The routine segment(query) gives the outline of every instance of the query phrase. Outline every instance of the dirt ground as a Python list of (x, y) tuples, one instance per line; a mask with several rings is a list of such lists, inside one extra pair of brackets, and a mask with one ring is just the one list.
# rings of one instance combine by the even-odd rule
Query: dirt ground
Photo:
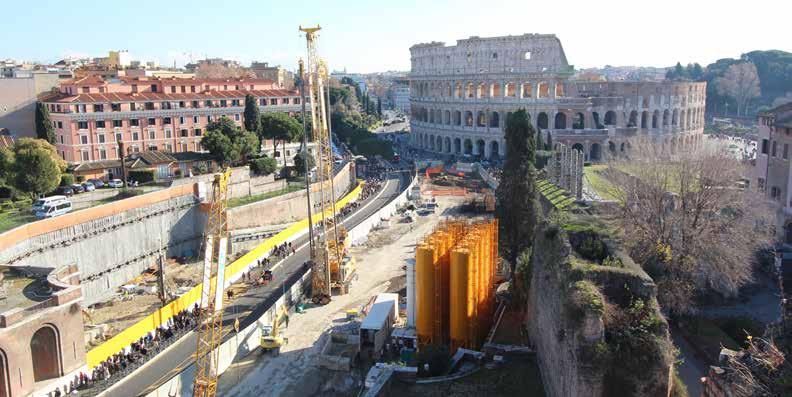
[[(97, 325), (105, 324), (108, 328), (105, 334), (106, 338), (112, 337), (161, 307), (161, 301), (156, 293), (126, 294), (119, 288), (118, 293), (108, 300), (97, 304), (87, 310), (86, 324)], [(185, 289), (197, 285), (200, 279), (202, 261), (196, 261), (180, 265), (175, 259), (167, 259), (165, 266), (165, 277), (166, 291), (175, 295), (179, 288)], [(157, 278), (155, 273), (145, 272), (133, 280), (129, 280), (126, 285), (135, 284), (142, 286), (157, 286)], [(88, 343), (85, 348), (90, 348), (95, 345)]]
[(356, 369), (352, 373), (330, 371), (316, 367), (316, 357), (324, 343), (331, 325), (343, 322), (347, 309), (358, 309), (377, 293), (404, 289), (405, 264), (414, 258), (415, 243), (431, 231), (441, 218), (454, 213), (453, 208), (461, 202), (461, 197), (439, 197), (439, 211), (434, 214), (419, 217), (414, 223), (400, 223), (401, 216), (397, 215), (391, 218), (389, 226), (372, 232), (367, 243), (349, 250), (356, 260), (359, 279), (352, 284), (349, 294), (335, 297), (328, 305), (311, 307), (305, 313), (290, 315), (290, 323), (283, 335), (289, 339), (289, 344), (283, 347), (279, 356), (263, 356), (256, 352), (234, 364), (220, 377), (218, 394), (225, 396), (258, 396), (355, 395), (360, 389), (365, 374)]
[(412, 397), (493, 396), (510, 396), (543, 397), (545, 394), (538, 365), (534, 357), (526, 356), (513, 356), (507, 358), (505, 362), (501, 367), (492, 369), (484, 368), (475, 373), (463, 378), (448, 382), (429, 384), (419, 384), (409, 383), (393, 380), (383, 395), (388, 396)]

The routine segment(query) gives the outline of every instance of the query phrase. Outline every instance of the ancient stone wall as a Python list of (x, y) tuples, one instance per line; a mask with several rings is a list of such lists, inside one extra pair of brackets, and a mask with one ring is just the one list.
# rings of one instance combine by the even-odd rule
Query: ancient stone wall
[[(543, 221), (536, 230), (533, 251), (526, 321), (531, 342), (536, 349), (544, 385), (548, 396), (598, 396), (621, 395), (668, 396), (673, 359), (668, 327), (657, 306), (655, 285), (649, 276), (625, 254), (620, 249), (617, 243), (608, 237), (595, 237), (605, 245), (608, 259), (600, 263), (582, 258), (576, 247), (583, 239), (592, 238), (588, 231), (580, 232), (580, 226), (566, 230), (566, 226)], [(640, 334), (640, 344), (622, 339), (622, 325), (609, 325), (605, 318), (617, 312), (634, 310), (635, 301), (645, 305), (645, 315), (653, 321), (646, 334)], [(634, 364), (621, 360), (625, 346), (631, 346), (630, 357), (642, 363), (640, 368), (623, 368)], [(574, 219), (587, 214), (568, 214)], [(636, 371), (625, 377), (624, 371)]]

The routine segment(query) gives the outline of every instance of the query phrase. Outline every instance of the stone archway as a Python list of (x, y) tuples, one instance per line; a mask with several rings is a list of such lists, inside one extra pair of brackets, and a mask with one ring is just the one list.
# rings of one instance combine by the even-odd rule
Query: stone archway
[(566, 129), (566, 114), (560, 112), (555, 115), (554, 122), (554, 129)]
[(499, 147), (499, 143), (496, 141), (491, 141), (490, 146), (490, 154), (489, 158), (492, 159), (498, 159), (500, 158)]
[(56, 328), (49, 324), (42, 327), (34, 333), (31, 339), (30, 344), (34, 381), (37, 382), (59, 377), (61, 374), (60, 352), (58, 340), (58, 333)]
[(499, 113), (495, 111), (493, 111), (490, 116), (489, 125), (490, 128), (498, 128), (500, 125), (499, 117)]
[(483, 158), (486, 157), (486, 145), (484, 139), (480, 139), (476, 141), (476, 153), (479, 157)]
[(465, 139), (464, 144), (464, 151), (463, 153), (467, 155), (472, 155), (473, 148), (473, 144), (471, 140), (469, 139)]
[(445, 137), (445, 152), (447, 153), (451, 153), (451, 141), (449, 137)]
[(540, 112), (537, 117), (537, 127), (543, 130), (545, 130), (549, 128), (549, 118), (546, 112)]
[(604, 125), (607, 126), (615, 126), (617, 123), (617, 116), (616, 112), (612, 111), (607, 111), (605, 114), (604, 121)]
[(583, 113), (578, 112), (574, 114), (574, 116), (572, 126), (573, 129), (584, 129), (585, 123), (585, 119)]
[(600, 161), (601, 159), (601, 147), (599, 143), (592, 143), (589, 156), (590, 161)]
[(461, 142), (460, 138), (454, 138), (454, 153), (456, 154), (460, 154), (462, 150), (461, 146)]

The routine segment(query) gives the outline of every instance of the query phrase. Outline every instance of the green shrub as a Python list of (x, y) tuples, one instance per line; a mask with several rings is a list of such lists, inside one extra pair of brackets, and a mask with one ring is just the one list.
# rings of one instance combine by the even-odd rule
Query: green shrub
[(604, 297), (597, 287), (591, 282), (586, 280), (582, 280), (574, 283), (571, 290), (571, 302), (573, 305), (573, 315), (578, 318), (586, 313), (592, 313), (598, 315), (604, 315), (605, 306)]
[(182, 170), (180, 169), (176, 169), (174, 172), (174, 176), (177, 178), (181, 178), (182, 176)]
[(277, 168), (277, 163), (275, 159), (267, 157), (261, 157), (263, 158), (254, 159), (249, 162), (250, 169), (257, 175), (269, 175), (273, 173)]
[(197, 175), (205, 174), (208, 172), (208, 168), (206, 164), (202, 162), (203, 163), (197, 163), (199, 164), (193, 166), (193, 173)]
[(139, 183), (145, 183), (152, 182), (156, 180), (155, 175), (155, 170), (145, 169), (143, 170), (137, 170), (129, 171), (128, 174), (130, 180), (136, 181)]
[(77, 183), (81, 183), (85, 181), (85, 177), (81, 175), (77, 175), (79, 176), (76, 176), (76, 179)]
[(71, 185), (75, 183), (75, 176), (72, 174), (65, 173), (61, 175), (61, 180), (60, 185), (62, 186), (66, 186)]

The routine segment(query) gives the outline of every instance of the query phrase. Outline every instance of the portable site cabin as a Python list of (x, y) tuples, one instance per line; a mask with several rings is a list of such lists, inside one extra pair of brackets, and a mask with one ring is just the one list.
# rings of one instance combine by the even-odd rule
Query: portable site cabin
[(389, 338), (394, 325), (398, 317), (398, 294), (394, 293), (382, 293), (377, 296), (367, 315), (363, 320), (360, 327), (360, 353), (376, 359), (380, 357), (383, 349)]

